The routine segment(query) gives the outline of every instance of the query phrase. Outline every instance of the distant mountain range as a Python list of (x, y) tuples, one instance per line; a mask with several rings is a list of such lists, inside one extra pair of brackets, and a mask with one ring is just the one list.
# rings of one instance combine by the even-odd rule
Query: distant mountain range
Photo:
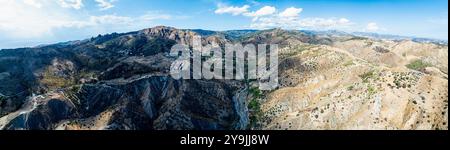
[[(317, 31), (315, 30), (298, 30), (301, 32), (307, 33), (311, 35), (316, 35), (339, 36), (356, 36), (369, 38), (373, 39), (384, 40), (397, 40), (395, 41), (404, 40), (411, 40), (416, 42), (425, 43), (433, 43), (437, 44), (448, 45), (448, 40), (444, 40), (428, 38), (413, 37), (409, 36), (404, 36), (387, 34), (383, 34), (367, 32), (347, 32), (336, 30)], [(238, 38), (244, 35), (248, 35), (250, 33), (254, 33), (260, 30), (233, 30), (223, 31), (217, 32), (219, 31), (214, 31), (198, 29), (195, 29), (191, 31), (193, 31), (198, 33), (202, 35), (208, 36), (216, 34), (221, 34), (234, 38)]]
[(353, 32), (352, 34), (356, 36), (368, 37), (371, 38), (377, 39), (396, 40), (411, 40), (416, 42), (427, 43), (433, 43), (437, 44), (448, 45), (448, 40), (443, 40), (427, 38), (414, 37), (402, 36), (397, 35), (381, 34), (376, 33), (358, 32)]
[(336, 30), (320, 31), (302, 30), (302, 32), (310, 33), (311, 34), (320, 35), (325, 36), (323, 35), (330, 36), (355, 36), (368, 38), (380, 40), (393, 40), (398, 41), (405, 40), (409, 40), (422, 43), (432, 43), (444, 45), (448, 45), (448, 40), (444, 40), (428, 38), (412, 37), (408, 36), (404, 36), (387, 34), (383, 34), (366, 32), (349, 32), (351, 33)]
[[(336, 30), (327, 30), (323, 31), (313, 30), (298, 30), (298, 31), (311, 36), (334, 37), (361, 37), (374, 39), (379, 40), (395, 40), (393, 41), (410, 40), (415, 42), (424, 43), (432, 43), (442, 45), (448, 45), (448, 40), (442, 40), (438, 39), (426, 38), (406, 36), (386, 34), (373, 33), (369, 32), (347, 32)], [(207, 36), (216, 35), (221, 37), (235, 40), (247, 35), (249, 35), (253, 33), (257, 33), (259, 31), (265, 31), (263, 30), (246, 29), (238, 30), (217, 31), (198, 29), (183, 29), (188, 30), (197, 33), (202, 36)], [(43, 44), (34, 47), (44, 47), (50, 45), (62, 45), (76, 43), (81, 41), (67, 41), (69, 42), (64, 42), (53, 44)], [(126, 33), (124, 34), (129, 34), (134, 32)], [(117, 32), (113, 34), (118, 34)]]

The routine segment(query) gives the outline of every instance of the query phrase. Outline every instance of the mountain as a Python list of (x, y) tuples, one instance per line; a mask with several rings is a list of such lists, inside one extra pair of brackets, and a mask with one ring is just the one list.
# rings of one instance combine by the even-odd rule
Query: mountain
[(189, 81), (175, 80), (169, 77), (168, 72), (170, 65), (174, 58), (168, 57), (167, 53), (175, 43), (188, 43), (196, 33), (185, 30), (179, 30), (168, 27), (157, 27), (129, 33), (104, 35), (78, 42), (51, 45), (42, 47), (5, 50), (0, 51), (1, 93), (2, 92), (0, 128), (7, 129), (36, 129), (40, 130), (61, 129), (125, 129), (129, 130), (144, 129), (162, 130), (167, 129), (244, 129), (246, 125), (246, 114), (247, 110), (244, 105), (245, 85), (239, 82), (208, 81), (194, 80)]
[(294, 129), (321, 130), (335, 129), (342, 130), (366, 129), (387, 130), (411, 130), (448, 129), (448, 47), (432, 44), (417, 43), (412, 41), (404, 41), (400, 42), (365, 39), (354, 39), (346, 41), (336, 41), (331, 46), (325, 45), (304, 45), (298, 47), (296, 51), (291, 51), (281, 59), (280, 70), (281, 88), (268, 93), (260, 100), (262, 104), (261, 109), (260, 121), (257, 125), (258, 129), (290, 130)]
[[(39, 130), (218, 130), (273, 129), (277, 130), (310, 129), (448, 129), (448, 45), (431, 42), (420, 42), (411, 39), (397, 40), (358, 36), (338, 31), (300, 31), (276, 29), (256, 31), (258, 30), (212, 31), (198, 29), (179, 29), (162, 26), (158, 26), (134, 32), (101, 35), (85, 40), (66, 42), (29, 48), (0, 50), (0, 129), (11, 130), (30, 129)], [(279, 67), (280, 87), (271, 91), (259, 91), (256, 81), (222, 80), (175, 80), (169, 76), (170, 65), (176, 59), (167, 55), (174, 44), (193, 45), (192, 38), (201, 34), (203, 44), (217, 43), (222, 46), (229, 43), (260, 44), (258, 43), (279, 44)]]

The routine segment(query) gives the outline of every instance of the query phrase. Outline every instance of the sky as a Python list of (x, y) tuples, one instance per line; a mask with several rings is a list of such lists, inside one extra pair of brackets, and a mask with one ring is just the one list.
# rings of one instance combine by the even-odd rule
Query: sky
[(184, 29), (205, 29), (218, 31), (240, 29), (263, 29), (280, 28), (292, 30), (339, 30), (349, 32), (369, 32), (430, 38), (448, 40), (448, 0), (0, 0), (0, 49), (9, 48), (27, 47), (73, 40), (80, 40), (103, 34), (116, 32), (120, 33), (134, 31), (161, 25)]

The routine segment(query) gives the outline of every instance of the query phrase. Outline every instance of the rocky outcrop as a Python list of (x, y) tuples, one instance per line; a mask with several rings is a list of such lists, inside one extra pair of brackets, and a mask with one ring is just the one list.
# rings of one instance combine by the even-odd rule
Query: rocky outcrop
[(155, 37), (173, 40), (178, 42), (180, 44), (191, 45), (194, 36), (198, 35), (197, 33), (187, 30), (180, 30), (170, 27), (161, 26), (157, 26), (157, 27), (146, 29), (139, 31), (138, 35), (143, 35), (150, 38), (155, 38)]

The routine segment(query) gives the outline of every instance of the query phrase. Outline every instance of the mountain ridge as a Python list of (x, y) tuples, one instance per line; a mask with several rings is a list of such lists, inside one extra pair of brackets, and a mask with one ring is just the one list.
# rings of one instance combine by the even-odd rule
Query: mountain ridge
[[(448, 40), (429, 38), (406, 36), (387, 34), (374, 33), (370, 32), (348, 32), (336, 30), (288, 30), (280, 29), (286, 31), (296, 31), (303, 32), (308, 34), (323, 35), (329, 35), (350, 36), (363, 37), (376, 39), (383, 40), (381, 39), (388, 40), (411, 40), (416, 42), (427, 43), (432, 43), (444, 45), (448, 45)], [(236, 39), (246, 35), (247, 34), (254, 33), (260, 31), (268, 31), (277, 29), (277, 28), (262, 30), (250, 29), (228, 30), (223, 31), (219, 31), (200, 29), (178, 29), (174, 27), (168, 26), (154, 26), (156, 27), (146, 28), (141, 30), (122, 33), (118, 33), (114, 32), (114, 33), (105, 34), (102, 36), (106, 36), (114, 34), (131, 34), (144, 31), (144, 30), (155, 29), (164, 29), (168, 30), (173, 29), (187, 31), (192, 31), (204, 36), (219, 35), (227, 36), (231, 36), (230, 39)], [(89, 38), (82, 40), (75, 40), (69, 41), (50, 44), (43, 44), (35, 46), (29, 47), (21, 47), (24, 48), (37, 48), (46, 46), (59, 45), (63, 45), (73, 43), (81, 42), (90, 39)], [(10, 49), (20, 49), (18, 48), (7, 48)], [(232, 37), (236, 35), (239, 36)], [(91, 39), (96, 37), (91, 37)]]

